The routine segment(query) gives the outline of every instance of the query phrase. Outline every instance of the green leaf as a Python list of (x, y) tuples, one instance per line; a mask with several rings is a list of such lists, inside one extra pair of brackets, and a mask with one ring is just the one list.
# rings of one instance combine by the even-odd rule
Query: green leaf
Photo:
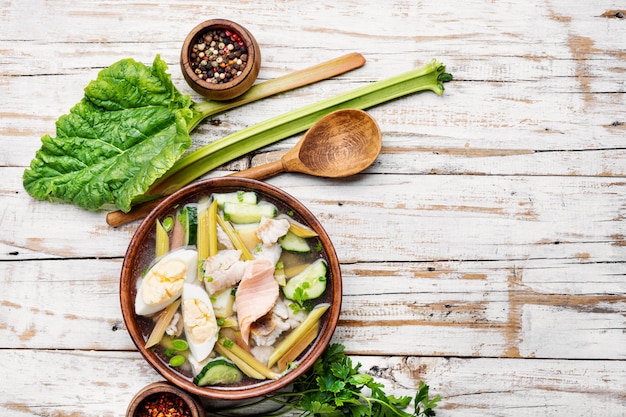
[(415, 413), (416, 416), (424, 416), (431, 417), (436, 415), (434, 409), (438, 404), (441, 399), (442, 398), (438, 395), (430, 400), (429, 395), (429, 386), (420, 380), (417, 392), (414, 399)]
[(369, 406), (365, 404), (356, 404), (358, 405), (353, 405), (349, 408), (349, 412), (351, 417), (362, 417), (371, 416), (371, 410)]
[(344, 389), (345, 385), (343, 381), (335, 379), (331, 376), (319, 376), (318, 379), (318, 384), (320, 391), (324, 392), (326, 391), (334, 393), (337, 393)]
[(366, 385), (370, 384), (373, 380), (372, 376), (368, 374), (358, 374), (354, 375), (349, 378), (349, 382), (355, 385), (361, 386), (362, 385)]
[(330, 369), (331, 373), (336, 377), (342, 379), (346, 379), (351, 376), (355, 374), (352, 367), (352, 362), (349, 357), (345, 357), (341, 362), (336, 362), (331, 364)]
[(71, 109), (69, 114), (61, 116), (56, 123), (56, 138), (46, 134), (41, 140), (43, 144), (23, 176), (24, 187), (31, 196), (42, 200), (70, 202), (86, 209), (95, 210), (113, 205), (124, 211), (130, 211), (131, 205), (143, 199), (137, 197), (144, 194), (152, 183), (170, 169), (174, 163), (191, 145), (188, 129), (188, 123), (194, 115), (191, 98), (181, 94), (171, 82), (166, 63), (157, 56), (150, 68), (131, 59), (124, 59), (101, 71), (96, 79), (86, 87), (83, 99)]
[(387, 398), (390, 404), (392, 404), (398, 408), (403, 409), (407, 407), (410, 403), (412, 399), (410, 396), (405, 396), (397, 397), (392, 395), (388, 395)]
[(311, 412), (315, 414), (327, 414), (332, 413), (336, 411), (336, 407), (333, 406), (329, 404), (322, 403), (317, 401), (314, 401), (309, 404), (309, 406), (306, 410)]

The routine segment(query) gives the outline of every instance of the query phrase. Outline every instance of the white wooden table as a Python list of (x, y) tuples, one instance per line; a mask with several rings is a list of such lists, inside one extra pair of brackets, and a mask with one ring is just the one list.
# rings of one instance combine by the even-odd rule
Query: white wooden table
[[(441, 97), (429, 93), (417, 94), (370, 109), (384, 133), (383, 149), (378, 161), (363, 174), (346, 180), (328, 180), (287, 173), (268, 180), (304, 202), (321, 220), (336, 246), (344, 277), (344, 304), (334, 339), (394, 394), (413, 394), (420, 379), (442, 397), (437, 416), (593, 416), (626, 416), (626, 19), (626, 4), (612, 1), (374, 1), (322, 0), (210, 2), (60, 1), (1, 1), (0, 6), (0, 315), (0, 407), (2, 416), (123, 416), (129, 400), (143, 386), (162, 379), (137, 353), (124, 327), (118, 299), (119, 272), (126, 247), (138, 223), (114, 229), (105, 224), (105, 213), (33, 200), (23, 189), (21, 179), (45, 133), (54, 134), (54, 122), (81, 99), (85, 85), (103, 68), (127, 56), (150, 65), (156, 53), (166, 60), (175, 85), (184, 93), (200, 99), (184, 82), (178, 64), (180, 48), (188, 31), (203, 20), (217, 16), (240, 22), (256, 36), (263, 53), (260, 82), (354, 51), (366, 56), (366, 66), (342, 76), (218, 115), (193, 132), (194, 148), (276, 115), (416, 67), (438, 57), (455, 77)], [(298, 141), (295, 136), (209, 174), (216, 177), (278, 156)]]

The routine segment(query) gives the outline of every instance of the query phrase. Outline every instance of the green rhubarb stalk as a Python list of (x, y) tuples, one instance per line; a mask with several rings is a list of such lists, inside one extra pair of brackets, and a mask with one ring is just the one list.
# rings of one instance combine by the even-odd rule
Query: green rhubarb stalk
[[(178, 159), (161, 177), (152, 183), (147, 192), (134, 201), (134, 205), (130, 212), (115, 211), (107, 214), (106, 220), (109, 225), (116, 227), (145, 216), (159, 203), (161, 198), (176, 191), (212, 170), (248, 153), (308, 129), (319, 119), (336, 110), (348, 108), (365, 109), (413, 93), (424, 91), (431, 91), (439, 95), (444, 93), (443, 83), (450, 81), (453, 77), (445, 71), (445, 65), (434, 59), (422, 67), (391, 78), (373, 83), (268, 120), (234, 133), (207, 145)], [(201, 108), (199, 104), (192, 107), (195, 112), (192, 123), (199, 123), (208, 113), (207, 108)]]
[(445, 72), (445, 65), (434, 59), (420, 68), (383, 80), (376, 82), (270, 119), (224, 137), (182, 157), (159, 179), (154, 183), (147, 193), (155, 197), (167, 195), (172, 193), (212, 170), (230, 161), (255, 150), (306, 130), (322, 117), (336, 110), (348, 108), (365, 109), (410, 94), (422, 91), (431, 91), (439, 95), (444, 93), (443, 83), (452, 80), (451, 74)]

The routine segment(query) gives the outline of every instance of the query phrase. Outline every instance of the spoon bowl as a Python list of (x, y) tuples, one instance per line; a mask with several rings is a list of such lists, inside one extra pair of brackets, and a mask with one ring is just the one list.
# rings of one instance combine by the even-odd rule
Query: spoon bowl
[(261, 180), (283, 172), (296, 172), (320, 177), (337, 178), (353, 175), (362, 171), (370, 166), (378, 156), (382, 147), (382, 135), (379, 127), (375, 120), (367, 112), (357, 109), (343, 109), (332, 112), (320, 119), (308, 130), (295, 147), (282, 156), (280, 160), (271, 162), (231, 174), (233, 176)]

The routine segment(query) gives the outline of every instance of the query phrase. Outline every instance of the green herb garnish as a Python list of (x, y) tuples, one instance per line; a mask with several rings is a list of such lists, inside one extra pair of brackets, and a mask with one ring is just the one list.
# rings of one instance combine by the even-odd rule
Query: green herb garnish
[[(383, 389), (384, 385), (375, 381), (371, 375), (359, 372), (361, 364), (353, 365), (351, 358), (344, 354), (344, 346), (339, 344), (333, 344), (326, 349), (322, 356), (314, 365), (312, 370), (297, 380), (294, 386), (296, 391), (301, 393), (295, 403), (297, 407), (310, 414), (350, 416), (372, 416), (381, 417), (398, 416), (402, 417), (419, 416), (435, 416), (434, 408), (440, 400), (440, 396), (430, 399), (427, 385), (420, 381), (418, 391), (414, 398), (407, 396), (396, 397), (385, 393)], [(414, 403), (413, 411), (406, 411), (413, 399)]]
[(174, 223), (174, 219), (170, 216), (169, 216), (165, 218), (162, 223), (162, 226), (166, 232), (170, 232), (172, 230)]
[(265, 415), (268, 417), (281, 415), (290, 410), (299, 411), (299, 417), (318, 416), (339, 417), (343, 416), (352, 417), (431, 417), (436, 415), (434, 410), (441, 398), (437, 396), (430, 398), (428, 385), (420, 381), (415, 396), (402, 396), (398, 397), (385, 393), (383, 384), (376, 382), (371, 375), (360, 372), (361, 363), (354, 365), (351, 359), (344, 352), (344, 346), (340, 344), (330, 344), (322, 355), (309, 370), (293, 383), (293, 392), (274, 394), (266, 396), (261, 400), (253, 404), (248, 404), (238, 409), (254, 406), (267, 401), (272, 401), (284, 406), (273, 414)]
[(185, 356), (181, 355), (176, 355), (172, 357), (171, 357), (169, 361), (169, 365), (172, 367), (178, 367), (184, 364), (186, 360)]
[(189, 347), (188, 342), (182, 339), (176, 339), (172, 341), (172, 347), (177, 351), (184, 351), (188, 349)]

